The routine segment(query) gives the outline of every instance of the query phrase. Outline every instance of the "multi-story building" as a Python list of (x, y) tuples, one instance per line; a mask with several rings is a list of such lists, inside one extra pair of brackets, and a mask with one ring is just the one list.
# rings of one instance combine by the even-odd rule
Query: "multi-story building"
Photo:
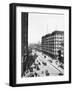
[(52, 56), (52, 57), (57, 58), (58, 54), (58, 51), (62, 51), (61, 52), (62, 57), (64, 57), (64, 32), (62, 31), (55, 31), (50, 34), (48, 34), (42, 37), (42, 51), (46, 52), (47, 53)]
[(22, 21), (21, 24), (22, 22), (21, 35), (21, 75), (23, 78), (24, 74), (24, 73), (26, 69), (26, 65), (28, 54), (28, 13), (24, 13), (22, 12), (21, 16), (22, 14), (22, 19), (21, 17)]

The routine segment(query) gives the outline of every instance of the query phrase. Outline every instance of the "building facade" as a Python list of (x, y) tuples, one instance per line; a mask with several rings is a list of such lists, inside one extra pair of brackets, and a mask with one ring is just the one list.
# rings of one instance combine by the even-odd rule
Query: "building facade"
[(64, 57), (64, 32), (62, 31), (55, 31), (50, 34), (48, 34), (42, 37), (42, 51), (47, 52), (45, 53), (50, 53), (48, 54), (55, 58), (57, 58), (58, 54), (58, 51), (62, 51), (61, 52), (62, 57)]
[(26, 65), (28, 54), (28, 13), (26, 13), (22, 12), (21, 16), (22, 14), (22, 18), (20, 19), (22, 19), (21, 24), (22, 22), (21, 26), (22, 24), (21, 31), (21, 76), (23, 77), (24, 76), (24, 72), (26, 69)]

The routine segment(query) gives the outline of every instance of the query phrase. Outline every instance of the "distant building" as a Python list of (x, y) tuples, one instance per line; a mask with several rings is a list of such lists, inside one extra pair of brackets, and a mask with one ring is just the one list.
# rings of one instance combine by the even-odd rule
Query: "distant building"
[(58, 56), (58, 52), (60, 49), (62, 57), (64, 57), (64, 32), (62, 31), (55, 31), (50, 34), (48, 34), (42, 37), (42, 51), (48, 53), (50, 53), (48, 54), (55, 58)]

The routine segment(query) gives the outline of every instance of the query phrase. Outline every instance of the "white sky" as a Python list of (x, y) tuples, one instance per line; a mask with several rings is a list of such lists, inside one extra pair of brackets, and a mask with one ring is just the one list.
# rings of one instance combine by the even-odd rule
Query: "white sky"
[(28, 41), (29, 45), (31, 43), (36, 43), (41, 42), (41, 38), (44, 34), (45, 35), (49, 33), (52, 33), (53, 31), (57, 30), (60, 31), (58, 30), (63, 31), (64, 31), (64, 26), (65, 20), (64, 19), (64, 15), (60, 14), (62, 15), (58, 14), (50, 14), (52, 13), (48, 14), (44, 14), (34, 13), (29, 13), (28, 20), (29, 20), (28, 23)]

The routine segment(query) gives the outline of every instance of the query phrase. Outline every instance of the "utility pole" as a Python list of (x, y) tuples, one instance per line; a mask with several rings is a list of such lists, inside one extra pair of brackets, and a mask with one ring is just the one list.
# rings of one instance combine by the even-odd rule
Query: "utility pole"
[(48, 33), (48, 23), (47, 25), (47, 35)]
[(58, 30), (57, 24), (56, 26), (56, 30)]

